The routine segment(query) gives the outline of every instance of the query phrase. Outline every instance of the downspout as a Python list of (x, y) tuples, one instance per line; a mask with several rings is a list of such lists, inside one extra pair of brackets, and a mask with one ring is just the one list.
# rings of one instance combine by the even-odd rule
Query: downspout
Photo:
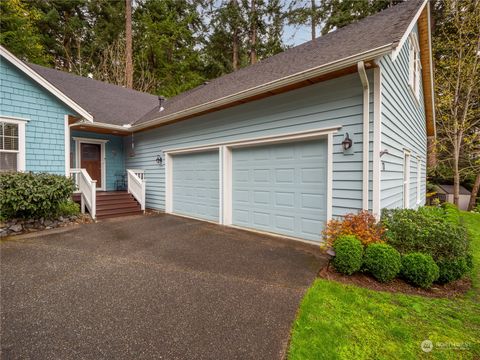
[(370, 94), (368, 78), (366, 73), (364, 61), (359, 61), (357, 64), (358, 72), (362, 83), (363, 91), (363, 160), (363, 173), (362, 196), (362, 206), (363, 210), (369, 210), (369, 139), (369, 123), (370, 119), (369, 112)]

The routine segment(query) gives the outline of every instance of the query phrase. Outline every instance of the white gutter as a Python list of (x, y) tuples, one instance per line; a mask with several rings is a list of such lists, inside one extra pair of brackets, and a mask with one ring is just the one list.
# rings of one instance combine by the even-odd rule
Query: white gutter
[(103, 123), (95, 122), (91, 123), (83, 122), (79, 122), (71, 125), (72, 127), (76, 128), (83, 127), (81, 126), (87, 127), (102, 128), (112, 130), (117, 130), (121, 132), (131, 132), (131, 127), (127, 127), (122, 125), (118, 125)]
[(175, 120), (179, 118), (190, 116), (205, 111), (263, 93), (271, 91), (312, 78), (336, 71), (355, 64), (360, 61), (373, 59), (392, 52), (392, 44), (387, 44), (380, 47), (361, 53), (354, 55), (322, 65), (279, 79), (230, 95), (168, 115), (158, 119), (154, 119), (137, 125), (133, 124), (131, 129), (135, 131)]
[(370, 119), (369, 112), (370, 94), (368, 78), (366, 73), (364, 61), (359, 61), (357, 65), (360, 78), (362, 83), (363, 91), (363, 160), (363, 173), (362, 196), (362, 206), (363, 210), (368, 210), (369, 206), (369, 137), (369, 123)]

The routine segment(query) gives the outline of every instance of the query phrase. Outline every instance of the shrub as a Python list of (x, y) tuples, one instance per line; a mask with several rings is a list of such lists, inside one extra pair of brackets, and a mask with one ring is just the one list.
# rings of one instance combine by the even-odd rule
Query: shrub
[(442, 204), (442, 208), (444, 212), (444, 216), (447, 221), (453, 224), (458, 225), (460, 222), (460, 212), (458, 208), (454, 204), (448, 203), (447, 202)]
[(369, 211), (362, 211), (357, 214), (353, 214), (353, 213), (345, 215), (343, 219), (339, 220), (334, 219), (329, 221), (323, 232), (323, 237), (327, 245), (332, 246), (337, 238), (344, 235), (355, 235), (365, 246), (372, 243), (382, 242), (383, 228), (377, 221), (375, 217)]
[(334, 249), (336, 254), (333, 260), (333, 264), (336, 270), (341, 273), (348, 275), (350, 275), (357, 271), (359, 271), (362, 265), (363, 247), (360, 241), (357, 237), (350, 235), (345, 236), (341, 236), (336, 239), (334, 245)]
[(422, 207), (417, 210), (405, 209), (383, 210), (381, 221), (385, 229), (385, 238), (387, 243), (393, 246), (403, 255), (413, 252), (418, 252), (431, 255), (435, 261), (443, 259), (461, 258), (467, 256), (470, 251), (467, 230), (460, 224), (454, 224), (446, 219), (445, 210), (441, 208), (429, 207)]
[(459, 279), (472, 269), (473, 264), (471, 260), (471, 256), (467, 256), (465, 257), (449, 259), (443, 259), (436, 262), (439, 268), (439, 276), (437, 282), (441, 284), (445, 284)]
[(80, 205), (76, 203), (72, 200), (69, 200), (62, 202), (59, 204), (58, 213), (59, 216), (67, 216), (78, 215), (80, 212)]
[(43, 173), (2, 173), (0, 176), (0, 212), (4, 218), (21, 218), (25, 219), (42, 217), (51, 218), (57, 215), (61, 204), (70, 199), (75, 187), (73, 180), (60, 175), (55, 175)]
[(390, 245), (384, 244), (371, 244), (365, 249), (364, 264), (365, 270), (372, 274), (379, 282), (389, 282), (399, 274), (401, 267), (401, 257), (398, 251)]
[(420, 253), (410, 253), (402, 258), (402, 267), (401, 274), (409, 283), (422, 288), (427, 288), (431, 287), (432, 283), (438, 279), (439, 275), (439, 268), (431, 256)]

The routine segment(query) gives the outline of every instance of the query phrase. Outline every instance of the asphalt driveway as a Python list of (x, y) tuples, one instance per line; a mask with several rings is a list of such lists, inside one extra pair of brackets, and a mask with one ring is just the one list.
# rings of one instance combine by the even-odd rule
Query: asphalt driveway
[(169, 215), (158, 215), (119, 219), (76, 227), (66, 231), (29, 238), (12, 239), (0, 243), (1, 277), (1, 335), (2, 359), (107, 359), (279, 359), (285, 356), (290, 328), (300, 301), (323, 262), (314, 251), (299, 243)]

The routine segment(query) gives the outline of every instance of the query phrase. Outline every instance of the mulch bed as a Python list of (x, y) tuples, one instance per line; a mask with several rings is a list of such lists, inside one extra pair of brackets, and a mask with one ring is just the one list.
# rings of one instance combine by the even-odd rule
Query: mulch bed
[(395, 279), (388, 283), (381, 283), (377, 281), (369, 275), (362, 273), (356, 273), (350, 276), (341, 274), (335, 271), (332, 265), (325, 267), (320, 270), (318, 276), (324, 279), (331, 280), (346, 284), (354, 285), (378, 291), (385, 291), (395, 293), (400, 293), (412, 295), (418, 295), (427, 297), (442, 298), (450, 298), (463, 295), (470, 289), (472, 284), (470, 279), (468, 277), (443, 285), (435, 284), (428, 290), (415, 287), (407, 283), (401, 279)]

